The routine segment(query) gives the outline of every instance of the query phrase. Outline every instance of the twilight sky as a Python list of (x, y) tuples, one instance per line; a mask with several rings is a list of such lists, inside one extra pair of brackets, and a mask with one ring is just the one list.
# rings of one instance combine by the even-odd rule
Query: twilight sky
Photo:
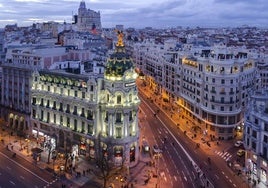
[[(102, 24), (103, 27), (113, 27), (117, 24), (123, 24), (125, 28), (130, 27), (140, 28), (150, 26), (154, 28), (184, 26), (194, 27), (198, 26), (203, 27), (240, 26), (245, 24), (251, 26), (264, 27), (268, 26), (268, 0), (84, 0), (88, 9), (100, 11)], [(34, 23), (50, 21), (54, 21), (63, 22), (64, 20), (69, 23), (72, 21), (72, 14), (76, 14), (81, 0), (0, 0), (0, 29), (6, 25), (16, 23), (20, 26), (28, 26)]]

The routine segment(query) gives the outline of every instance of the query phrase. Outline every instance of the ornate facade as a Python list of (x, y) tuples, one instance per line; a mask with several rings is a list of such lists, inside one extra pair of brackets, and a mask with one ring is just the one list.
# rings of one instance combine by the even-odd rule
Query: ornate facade
[(81, 1), (80, 4), (78, 11), (77, 20), (77, 24), (79, 32), (80, 31), (90, 31), (94, 32), (99, 31), (100, 33), (102, 26), (101, 28), (101, 23), (100, 12), (97, 12), (93, 10), (89, 9), (86, 8), (86, 5), (84, 1)]
[(256, 61), (247, 50), (239, 48), (234, 48), (228, 47), (222, 44), (208, 48), (203, 47), (190, 51), (186, 49), (180, 50), (174, 50), (171, 48), (165, 48), (165, 45), (156, 45), (147, 42), (134, 46), (134, 56), (137, 69), (145, 75), (145, 79), (149, 86), (156, 94), (160, 96), (176, 110), (175, 114), (186, 121), (187, 126), (192, 129), (197, 129), (206, 135), (210, 135), (218, 139), (230, 139), (235, 137), (237, 133), (236, 130), (243, 125), (245, 107), (249, 99), (250, 92), (256, 87), (259, 79), (257, 72)]
[(42, 138), (43, 143), (53, 140), (53, 147), (60, 151), (66, 151), (75, 154), (80, 154), (87, 155), (93, 158), (99, 153), (112, 156), (113, 162), (118, 165), (123, 163), (129, 166), (136, 165), (138, 158), (138, 142), (139, 138), (138, 121), (138, 109), (140, 101), (138, 95), (135, 82), (137, 75), (134, 70), (133, 64), (131, 58), (125, 53), (124, 46), (121, 35), (116, 46), (116, 52), (110, 56), (107, 62), (104, 77), (94, 77), (87, 74), (74, 74), (57, 71), (36, 71), (33, 73), (32, 94), (32, 118), (33, 132), (38, 137), (42, 137), (46, 134), (46, 138)]

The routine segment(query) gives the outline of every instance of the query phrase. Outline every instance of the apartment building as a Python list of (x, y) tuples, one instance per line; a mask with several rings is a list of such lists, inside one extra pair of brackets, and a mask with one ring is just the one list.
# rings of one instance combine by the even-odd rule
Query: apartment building
[(249, 178), (258, 183), (262, 182), (268, 187), (268, 165), (267, 167), (268, 159), (268, 93), (267, 89), (259, 89), (254, 92), (250, 99), (250, 102), (247, 109), (245, 113), (244, 138), (244, 146), (246, 150), (245, 161), (245, 167)]
[(90, 52), (81, 50), (82, 51), (68, 50), (64, 47), (58, 48), (46, 48), (30, 47), (26, 47), (22, 49), (18, 48), (18, 49), (9, 48), (7, 53), (5, 62), (2, 65), (2, 71), (1, 94), (1, 117), (7, 121), (9, 126), (19, 131), (19, 134), (27, 135), (31, 134), (30, 122), (31, 106), (31, 96), (32, 74), (34, 70), (49, 69), (55, 62), (67, 60), (80, 59), (84, 60), (86, 58), (88, 59)]
[(253, 89), (258, 77), (256, 77), (257, 71), (256, 64), (256, 60), (246, 49), (226, 47), (225, 45), (221, 44), (214, 46), (199, 47), (189, 44), (184, 45), (181, 49), (176, 48), (176, 44), (172, 45), (152, 44), (147, 43), (135, 44), (133, 55), (138, 70), (144, 74), (148, 83), (154, 83), (148, 85), (156, 92), (160, 92), (163, 99), (179, 109), (176, 113), (180, 118), (187, 118), (188, 126), (193, 129), (200, 129), (204, 135), (211, 135), (212, 138), (225, 139), (230, 139), (236, 137), (236, 129), (243, 125), (243, 114), (247, 103), (249, 99), (249, 94)]

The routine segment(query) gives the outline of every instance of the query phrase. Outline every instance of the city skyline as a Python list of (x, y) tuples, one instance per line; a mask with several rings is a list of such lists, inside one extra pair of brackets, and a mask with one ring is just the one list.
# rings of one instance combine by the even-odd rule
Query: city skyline
[[(268, 12), (266, 11), (268, 4), (263, 0), (235, 0), (237, 1), (226, 0), (160, 0), (156, 2), (152, 0), (143, 1), (139, 0), (124, 2), (117, 0), (85, 0), (87, 9), (101, 12), (101, 17), (102, 27), (113, 27), (118, 24), (122, 24), (126, 27), (130, 27), (141, 28), (149, 26), (155, 28), (163, 28), (180, 26), (187, 27), (235, 27), (245, 25), (261, 27), (267, 27)], [(0, 17), (0, 28), (6, 27), (5, 25), (17, 23), (20, 26), (28, 26), (34, 23), (40, 23), (50, 21), (54, 21), (62, 23), (66, 20), (67, 24), (72, 22), (72, 15), (77, 14), (78, 8), (81, 0), (60, 0), (56, 1), (48, 0), (12, 0), (8, 1), (0, 0), (0, 6), (1, 10)]]

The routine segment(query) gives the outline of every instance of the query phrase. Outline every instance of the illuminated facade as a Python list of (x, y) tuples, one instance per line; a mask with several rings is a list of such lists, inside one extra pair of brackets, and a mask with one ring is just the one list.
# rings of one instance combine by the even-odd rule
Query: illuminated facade
[(168, 101), (170, 105), (179, 108), (178, 116), (186, 119), (190, 128), (196, 128), (201, 129), (204, 134), (209, 134), (214, 137), (220, 139), (227, 139), (234, 138), (236, 134), (236, 129), (243, 124), (243, 115), (250, 93), (254, 88), (258, 80), (257, 73), (256, 62), (245, 49), (233, 48), (229, 48), (223, 45), (219, 45), (212, 47), (193, 49), (190, 51), (186, 49), (174, 50), (174, 48), (153, 44), (151, 46), (146, 43), (134, 45), (134, 57), (137, 68), (144, 74), (149, 85), (153, 89), (155, 93), (159, 93), (165, 101)]
[(268, 92), (265, 88), (264, 90), (257, 90), (251, 98), (250, 103), (246, 111), (245, 116), (245, 122), (244, 135), (243, 133), (244, 139), (244, 146), (246, 149), (246, 158), (245, 163), (246, 171), (248, 172), (248, 176), (257, 182), (261, 181), (263, 183), (268, 187), (268, 165), (267, 167), (268, 159)]
[(55, 48), (28, 47), (24, 49), (12, 49), (8, 50), (6, 57), (6, 61), (1, 65), (2, 69), (1, 95), (0, 112), (0, 117), (8, 122), (6, 126), (10, 127), (16, 131), (18, 135), (24, 136), (31, 135), (31, 122), (30, 118), (31, 112), (31, 94), (32, 76), (33, 70), (50, 69), (56, 64), (60, 61), (79, 59), (82, 61), (89, 58), (91, 54), (89, 50), (67, 50), (63, 47)]
[(55, 142), (55, 148), (61, 151), (67, 151), (76, 155), (79, 154), (87, 155), (93, 158), (96, 157), (96, 151), (112, 156), (113, 161), (117, 166), (123, 163), (129, 166), (134, 166), (138, 161), (138, 142), (139, 138), (138, 119), (138, 107), (140, 102), (137, 91), (135, 82), (137, 75), (134, 70), (133, 64), (131, 58), (125, 53), (122, 33), (119, 33), (119, 39), (116, 48), (115, 53), (108, 58), (104, 74), (100, 77), (92, 74), (76, 74), (59, 71), (36, 71), (33, 73), (32, 94), (32, 118), (33, 132), (37, 137), (48, 134), (49, 138)]

